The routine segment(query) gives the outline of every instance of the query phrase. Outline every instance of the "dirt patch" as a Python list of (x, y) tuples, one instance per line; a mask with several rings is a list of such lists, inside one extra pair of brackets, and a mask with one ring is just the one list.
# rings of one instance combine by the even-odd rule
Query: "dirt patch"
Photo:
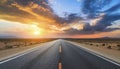
[[(96, 53), (108, 58), (117, 62), (120, 63), (120, 51), (112, 49), (109, 49), (105, 47), (101, 46), (97, 47), (99, 46), (93, 46), (85, 44), (77, 43), (79, 46), (90, 50)], [(75, 41), (75, 43), (76, 43), (76, 42)]]
[(10, 56), (15, 54), (26, 50), (32, 48), (36, 46), (40, 45), (42, 44), (35, 44), (37, 45), (28, 46), (16, 48), (14, 48), (3, 50), (0, 51), (0, 60), (2, 60)]

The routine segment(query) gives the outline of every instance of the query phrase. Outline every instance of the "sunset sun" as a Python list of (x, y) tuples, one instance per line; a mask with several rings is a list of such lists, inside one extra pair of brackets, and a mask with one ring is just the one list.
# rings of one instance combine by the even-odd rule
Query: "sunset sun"
[(41, 35), (43, 30), (38, 26), (34, 24), (31, 25), (33, 35), (38, 36), (36, 35)]
[(39, 31), (34, 31), (33, 34), (36, 35), (40, 35), (42, 33)]

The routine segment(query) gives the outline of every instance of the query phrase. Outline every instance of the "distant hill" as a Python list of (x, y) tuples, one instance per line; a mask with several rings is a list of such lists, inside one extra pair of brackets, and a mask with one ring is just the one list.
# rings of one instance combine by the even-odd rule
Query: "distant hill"
[(111, 37), (102, 37), (102, 39), (109, 39), (113, 37)]
[(0, 38), (4, 39), (7, 38), (20, 38), (16, 36), (4, 35), (0, 35)]

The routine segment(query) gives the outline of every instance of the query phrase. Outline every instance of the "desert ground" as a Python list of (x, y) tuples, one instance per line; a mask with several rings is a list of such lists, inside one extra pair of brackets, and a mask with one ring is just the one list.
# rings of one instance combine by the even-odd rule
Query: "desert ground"
[(77, 42), (83, 44), (88, 45), (93, 47), (94, 46), (103, 48), (115, 50), (120, 51), (120, 39), (67, 39), (69, 40)]
[(98, 54), (110, 59), (119, 63), (120, 63), (120, 39), (66, 39), (76, 43), (81, 47), (86, 48), (84, 49), (88, 49)]
[[(120, 63), (120, 39), (64, 39), (66, 40), (74, 42), (82, 47), (93, 51), (96, 53), (108, 58), (112, 60)], [(39, 44), (47, 42), (54, 40), (56, 39), (0, 39), (0, 59), (1, 59), (10, 55), (12, 55), (16, 53), (18, 53), (25, 50), (32, 48), (39, 45), (36, 44)]]
[(53, 40), (55, 39), (0, 39), (0, 60), (2, 60), (6, 58), (9, 58), (11, 56), (16, 55), (16, 54), (21, 52), (24, 51), (25, 51), (34, 47), (42, 44), (43, 43), (48, 42)]
[(0, 39), (0, 50), (3, 50), (16, 48), (28, 46), (42, 43), (47, 42), (55, 39)]

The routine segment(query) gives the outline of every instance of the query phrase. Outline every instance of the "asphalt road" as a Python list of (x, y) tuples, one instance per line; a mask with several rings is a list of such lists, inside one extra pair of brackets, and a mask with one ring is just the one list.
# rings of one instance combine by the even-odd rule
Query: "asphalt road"
[(108, 61), (95, 55), (94, 54), (89, 52), (70, 42), (60, 39), (58, 40), (52, 41), (44, 44), (44, 45), (37, 48), (33, 50), (29, 51), (29, 53), (23, 55), (10, 58), (0, 62), (0, 69), (120, 69), (120, 65), (118, 65), (111, 61)]

